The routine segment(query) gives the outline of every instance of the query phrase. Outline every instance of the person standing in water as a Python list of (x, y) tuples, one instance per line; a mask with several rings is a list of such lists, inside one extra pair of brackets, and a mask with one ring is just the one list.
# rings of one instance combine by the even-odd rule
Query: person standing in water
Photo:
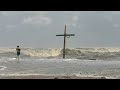
[(19, 58), (21, 49), (20, 49), (18, 45), (16, 49), (17, 53), (17, 58), (19, 62), (19, 60), (20, 56)]

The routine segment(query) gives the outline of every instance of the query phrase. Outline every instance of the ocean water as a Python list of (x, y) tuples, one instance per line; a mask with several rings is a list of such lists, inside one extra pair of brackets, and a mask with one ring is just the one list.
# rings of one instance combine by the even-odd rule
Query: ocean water
[(62, 59), (62, 49), (42, 49), (26, 48), (22, 48), (21, 51), (20, 61), (18, 62), (15, 57), (16, 57), (16, 53), (15, 48), (0, 48), (0, 74), (1, 76), (5, 76), (16, 75), (14, 76), (21, 75), (69, 75), (84, 76), (103, 77), (103, 76), (109, 78), (120, 78), (120, 48), (82, 48), (70, 49), (66, 49), (66, 59)]

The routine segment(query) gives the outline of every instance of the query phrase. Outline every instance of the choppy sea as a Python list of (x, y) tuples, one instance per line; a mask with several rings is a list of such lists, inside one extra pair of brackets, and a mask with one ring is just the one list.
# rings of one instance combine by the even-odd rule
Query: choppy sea
[(46, 49), (40, 48), (21, 48), (21, 54), (19, 63), (16, 59), (16, 52), (15, 48), (0, 48), (0, 75), (3, 76), (12, 76), (31, 75), (69, 75), (84, 76), (88, 76), (99, 77), (103, 76), (107, 78), (120, 78), (120, 48), (72, 48), (66, 49), (66, 58), (64, 59), (62, 59), (62, 49), (58, 48), (50, 48)]

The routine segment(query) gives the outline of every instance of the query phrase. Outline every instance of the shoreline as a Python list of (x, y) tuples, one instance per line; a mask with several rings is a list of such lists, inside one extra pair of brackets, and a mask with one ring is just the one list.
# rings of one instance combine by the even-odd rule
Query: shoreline
[(81, 77), (75, 76), (54, 76), (50, 75), (52, 76), (40, 75), (28, 75), (26, 76), (0, 76), (0, 79), (106, 79), (106, 77), (94, 77), (86, 76), (88, 77), (80, 76)]

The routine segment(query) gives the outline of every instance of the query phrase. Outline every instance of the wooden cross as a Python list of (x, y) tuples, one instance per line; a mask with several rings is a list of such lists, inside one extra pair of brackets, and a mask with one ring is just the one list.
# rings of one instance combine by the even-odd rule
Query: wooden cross
[(63, 49), (63, 58), (65, 58), (65, 52), (66, 40), (66, 36), (70, 36), (68, 37), (72, 36), (75, 36), (75, 34), (66, 34), (66, 24), (65, 27), (64, 34), (58, 35), (55, 36), (64, 36), (64, 40)]

